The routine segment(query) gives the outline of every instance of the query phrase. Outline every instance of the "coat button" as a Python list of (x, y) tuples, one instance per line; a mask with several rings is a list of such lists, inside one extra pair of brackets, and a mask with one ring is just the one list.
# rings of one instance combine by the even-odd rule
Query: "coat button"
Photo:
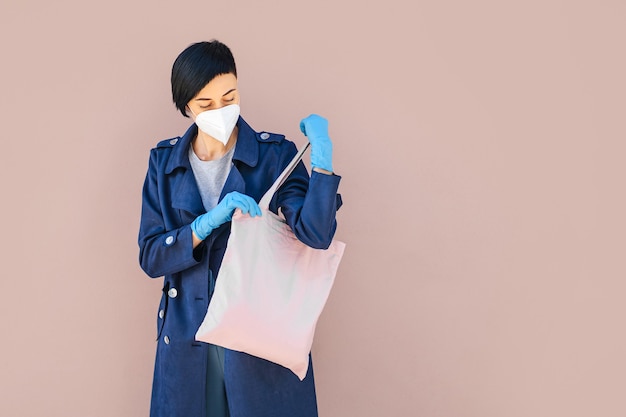
[(266, 140), (270, 138), (270, 134), (266, 132), (265, 132), (261, 134), (260, 137), (262, 140)]
[(172, 139), (169, 141), (170, 145), (174, 145), (179, 141), (177, 140), (179, 139), (176, 138)]
[(166, 245), (171, 245), (174, 241), (174, 237), (172, 236), (168, 236), (165, 241)]
[(162, 319), (164, 318), (164, 315), (165, 313), (163, 309), (161, 309), (158, 314), (159, 318)]
[(164, 343), (169, 345), (170, 343), (170, 338), (168, 336), (164, 336)]
[(172, 288), (168, 290), (168, 295), (170, 298), (174, 298), (177, 297), (177, 290), (176, 288)]

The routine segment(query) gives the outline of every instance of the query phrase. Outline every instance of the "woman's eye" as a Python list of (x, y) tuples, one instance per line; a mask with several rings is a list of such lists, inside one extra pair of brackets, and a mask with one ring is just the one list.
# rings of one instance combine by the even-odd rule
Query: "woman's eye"
[(225, 98), (224, 101), (227, 102), (231, 102), (235, 100), (235, 97), (234, 96), (230, 98)]

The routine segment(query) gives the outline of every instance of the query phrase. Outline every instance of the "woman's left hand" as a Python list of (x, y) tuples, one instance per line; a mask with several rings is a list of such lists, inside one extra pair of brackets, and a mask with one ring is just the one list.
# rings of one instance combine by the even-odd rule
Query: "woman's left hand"
[(311, 145), (311, 163), (313, 168), (318, 168), (332, 173), (332, 143), (328, 133), (328, 121), (323, 117), (315, 114), (311, 114), (300, 122), (300, 128), (304, 135), (308, 138)]

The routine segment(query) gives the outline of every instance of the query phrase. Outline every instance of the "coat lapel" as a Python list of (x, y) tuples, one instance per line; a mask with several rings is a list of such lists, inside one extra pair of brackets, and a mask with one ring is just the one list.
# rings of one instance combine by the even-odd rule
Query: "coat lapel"
[(246, 189), (245, 184), (243, 177), (234, 162), (230, 171), (223, 188), (219, 198), (220, 202), (224, 197), (227, 194), (234, 191), (244, 194), (246, 193)]
[(165, 169), (165, 174), (172, 179), (171, 183), (172, 207), (188, 212), (194, 217), (206, 212), (204, 208), (195, 177), (191, 168), (188, 156), (189, 147), (197, 132), (197, 128), (194, 123), (174, 145)]
[(223, 188), (220, 197), (220, 201), (228, 193), (235, 191), (246, 194), (246, 185), (243, 176), (237, 167), (242, 163), (252, 167), (256, 166), (258, 159), (258, 143), (256, 139), (256, 134), (248, 124), (240, 117), (237, 124), (239, 130), (235, 150), (233, 157), (233, 164)]
[(190, 213), (195, 217), (206, 212), (202, 202), (201, 196), (192, 170), (190, 168), (179, 174), (177, 180), (173, 183), (174, 188), (172, 191), (172, 205), (174, 208), (186, 211)]

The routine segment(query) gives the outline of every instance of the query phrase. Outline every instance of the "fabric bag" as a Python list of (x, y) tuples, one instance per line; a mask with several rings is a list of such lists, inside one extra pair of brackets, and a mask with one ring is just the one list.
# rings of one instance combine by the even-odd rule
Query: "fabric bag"
[(300, 161), (309, 144), (306, 145), (292, 160), (259, 202), (263, 216), (252, 217), (243, 214), (237, 209), (233, 215), (230, 234), (225, 254), (219, 271), (215, 289), (205, 317), (195, 336), (196, 340), (210, 343), (265, 359), (286, 367), (296, 374), (300, 380), (304, 379), (308, 371), (309, 357), (317, 321), (329, 296), (345, 246), (344, 242), (333, 241), (327, 250), (313, 249), (299, 241), (283, 218), (270, 211), (269, 204), (274, 194)]

